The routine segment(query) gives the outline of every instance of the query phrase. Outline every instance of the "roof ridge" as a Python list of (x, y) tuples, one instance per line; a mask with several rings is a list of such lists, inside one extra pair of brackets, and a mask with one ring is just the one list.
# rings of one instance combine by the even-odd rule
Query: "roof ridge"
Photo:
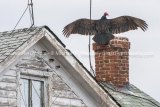
[(14, 33), (27, 31), (29, 29), (40, 28), (44, 28), (45, 26), (46, 25), (42, 26), (38, 26), (26, 28), (28, 27), (25, 28), (22, 28), (11, 30), (0, 32), (0, 36), (1, 35), (8, 33), (7, 34), (14, 32)]

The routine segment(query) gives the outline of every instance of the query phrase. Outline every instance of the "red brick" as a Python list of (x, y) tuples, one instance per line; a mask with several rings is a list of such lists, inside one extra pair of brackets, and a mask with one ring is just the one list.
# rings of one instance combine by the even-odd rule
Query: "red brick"
[(115, 86), (122, 87), (129, 83), (129, 52), (130, 44), (127, 38), (125, 38), (119, 37), (121, 38), (116, 37), (115, 39), (111, 40), (109, 45), (101, 45), (94, 43), (93, 46), (93, 50), (95, 51), (95, 55), (96, 73), (96, 77), (97, 81), (106, 81), (106, 82), (114, 84)]

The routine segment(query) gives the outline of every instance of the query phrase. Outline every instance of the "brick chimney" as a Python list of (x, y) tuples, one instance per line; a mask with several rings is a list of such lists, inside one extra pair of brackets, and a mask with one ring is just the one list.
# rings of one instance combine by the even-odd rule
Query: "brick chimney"
[(112, 39), (108, 45), (102, 45), (95, 43), (93, 43), (93, 49), (95, 52), (95, 60), (96, 76), (96, 80), (99, 82), (106, 82), (113, 85), (117, 87), (124, 87), (129, 84), (129, 55), (130, 43), (128, 40), (128, 38), (120, 37), (114, 37), (116, 38)]

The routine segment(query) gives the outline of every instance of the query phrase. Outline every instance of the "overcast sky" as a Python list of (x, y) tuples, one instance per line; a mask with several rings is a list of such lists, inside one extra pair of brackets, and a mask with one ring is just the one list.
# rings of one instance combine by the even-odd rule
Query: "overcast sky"
[[(131, 43), (130, 56), (130, 82), (160, 102), (160, 41), (159, 29), (160, 23), (160, 0), (92, 0), (92, 19), (99, 19), (106, 10), (110, 15), (108, 18), (112, 18), (117, 17), (123, 15), (128, 15), (137, 17), (142, 19), (146, 21), (149, 25), (149, 29), (145, 32), (140, 30), (127, 32), (128, 33), (119, 34), (116, 36), (121, 36), (128, 37)], [(38, 26), (46, 25), (50, 27), (53, 32), (61, 39), (68, 49), (70, 49), (89, 70), (88, 53), (88, 37), (80, 35), (74, 35), (67, 39), (63, 37), (62, 32), (64, 26), (71, 22), (80, 18), (89, 18), (89, 0), (33, 0), (34, 4), (35, 25)], [(1, 0), (0, 7), (0, 32), (12, 30), (25, 9), (27, 5), (27, 0)], [(29, 12), (27, 12), (20, 23), (17, 28), (22, 28), (30, 26)], [(92, 63), (94, 67), (94, 52), (92, 52)]]

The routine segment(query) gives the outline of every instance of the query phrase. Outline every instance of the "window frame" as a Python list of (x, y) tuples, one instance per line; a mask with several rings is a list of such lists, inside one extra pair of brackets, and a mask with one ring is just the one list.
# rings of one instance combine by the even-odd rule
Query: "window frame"
[[(48, 91), (48, 77), (44, 77), (32, 75), (29, 75), (20, 73), (20, 82), (21, 80), (21, 79), (25, 79), (29, 81), (27, 82), (36, 81), (42, 82), (43, 86), (43, 88), (41, 92), (43, 91), (42, 98), (43, 96), (43, 103), (42, 107), (48, 107), (49, 98), (48, 94), (49, 96)], [(21, 93), (20, 91), (19, 96), (20, 100), (19, 101), (19, 107), (21, 107)], [(32, 87), (30, 86), (30, 90), (32, 90)], [(28, 83), (31, 85), (33, 83)], [(30, 95), (33, 93), (29, 93)], [(31, 104), (30, 100), (29, 103), (30, 104)]]

